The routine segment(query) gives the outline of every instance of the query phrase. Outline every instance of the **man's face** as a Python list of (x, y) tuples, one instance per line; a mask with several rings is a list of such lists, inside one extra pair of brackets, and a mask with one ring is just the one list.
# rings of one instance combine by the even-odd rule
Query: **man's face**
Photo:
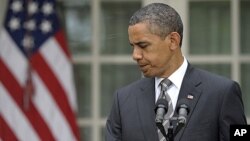
[(173, 54), (170, 48), (171, 44), (171, 40), (169, 36), (168, 36), (164, 39), (163, 39), (159, 36), (155, 34), (152, 34), (148, 28), (146, 23), (139, 23), (137, 24), (129, 27), (128, 29), (129, 41), (133, 49), (133, 55), (132, 53), (133, 59), (138, 62), (137, 63), (145, 77), (162, 77), (166, 76), (167, 73), (168, 75), (168, 70), (170, 70), (171, 62), (173, 62)]

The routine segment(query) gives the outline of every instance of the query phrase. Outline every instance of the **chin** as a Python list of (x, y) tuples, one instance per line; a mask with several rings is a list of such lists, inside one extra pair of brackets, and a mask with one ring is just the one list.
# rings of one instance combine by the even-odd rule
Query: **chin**
[(143, 72), (143, 76), (148, 78), (155, 77), (155, 75), (144, 73)]
[(145, 70), (140, 72), (142, 72), (144, 77), (151, 78), (157, 76), (157, 72), (152, 69), (149, 69)]

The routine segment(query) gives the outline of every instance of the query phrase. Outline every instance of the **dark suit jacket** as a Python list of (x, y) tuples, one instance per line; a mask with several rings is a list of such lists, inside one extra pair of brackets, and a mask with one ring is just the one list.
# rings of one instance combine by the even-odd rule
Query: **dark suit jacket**
[[(246, 122), (240, 88), (237, 83), (226, 78), (215, 75), (205, 71), (194, 68), (189, 65), (183, 80), (177, 103), (178, 106), (178, 101), (183, 98), (187, 98), (188, 95), (192, 95), (193, 99), (189, 101), (189, 105), (190, 111), (187, 118), (187, 125), (175, 136), (175, 141), (229, 141), (230, 134), (229, 127), (232, 124), (246, 124)], [(142, 78), (142, 79), (118, 90), (114, 96), (114, 101), (111, 112), (106, 123), (106, 141), (159, 141), (155, 121), (155, 114), (154, 110), (155, 106), (155, 91), (154, 78)], [(178, 116), (176, 110), (174, 116)]]

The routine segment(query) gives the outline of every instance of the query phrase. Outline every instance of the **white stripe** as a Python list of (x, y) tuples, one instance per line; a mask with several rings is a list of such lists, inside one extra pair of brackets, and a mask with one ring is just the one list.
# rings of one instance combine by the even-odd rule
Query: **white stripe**
[(4, 62), (11, 72), (16, 79), (18, 83), (22, 86), (25, 82), (27, 75), (27, 62), (25, 57), (16, 45), (12, 39), (9, 35), (5, 30), (2, 30), (0, 34), (0, 46), (1, 44), (0, 51), (0, 57)]
[(15, 101), (11, 98), (9, 94), (6, 90), (0, 80), (0, 113), (10, 128), (11, 128), (18, 140), (23, 141), (38, 141), (40, 140), (36, 132), (34, 131), (32, 126), (26, 117), (19, 108), (18, 105), (16, 105)]
[(56, 42), (54, 38), (50, 38), (41, 48), (41, 51), (40, 51), (43, 57), (46, 61), (47, 63), (54, 73), (64, 89), (67, 97), (68, 97), (71, 108), (76, 111), (76, 106), (77, 108), (76, 102), (75, 91), (73, 77), (71, 62), (69, 62), (69, 61), (65, 54), (62, 50), (58, 43)]
[(33, 102), (40, 114), (43, 118), (50, 129), (51, 129), (52, 133), (56, 139), (56, 140), (61, 141), (72, 141), (76, 140), (76, 139), (67, 121), (61, 111), (57, 106), (53, 98), (50, 93), (45, 86), (40, 78), (37, 74), (33, 73), (34, 82), (36, 87), (35, 90), (35, 97), (33, 98)]
[(164, 137), (159, 141), (164, 141), (165, 139), (165, 137)]
[(170, 120), (165, 120), (163, 124), (164, 127), (169, 121)]

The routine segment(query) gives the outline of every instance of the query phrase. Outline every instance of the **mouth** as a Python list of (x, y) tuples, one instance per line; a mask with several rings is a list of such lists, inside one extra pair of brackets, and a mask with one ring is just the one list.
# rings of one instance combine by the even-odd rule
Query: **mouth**
[(148, 67), (148, 65), (146, 64), (138, 64), (140, 68), (140, 69), (143, 73), (147, 71)]
[(138, 66), (141, 68), (145, 66), (147, 66), (147, 64), (145, 63), (137, 62)]
[(148, 65), (144, 64), (138, 64), (140, 68), (142, 68)]

